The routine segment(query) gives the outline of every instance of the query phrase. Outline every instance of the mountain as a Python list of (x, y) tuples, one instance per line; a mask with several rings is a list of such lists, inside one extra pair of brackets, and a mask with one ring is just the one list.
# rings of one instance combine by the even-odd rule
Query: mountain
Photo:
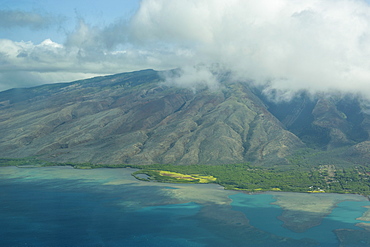
[(114, 164), (152, 164), (156, 163), (185, 164), (221, 164), (249, 162), (260, 165), (278, 165), (288, 164), (302, 150), (310, 150), (311, 162), (324, 157), (329, 162), (365, 163), (369, 160), (370, 140), (370, 116), (362, 110), (361, 102), (355, 98), (320, 97), (312, 99), (303, 93), (289, 102), (273, 102), (264, 97), (261, 90), (246, 83), (231, 81), (226, 75), (219, 89), (200, 88), (196, 90), (176, 87), (163, 83), (160, 72), (152, 70), (145, 70), (72, 82), (46, 85), (30, 88), (8, 90), (0, 93), (0, 157), (14, 158), (36, 156), (42, 159), (59, 162), (84, 162)]
[(307, 161), (317, 164), (330, 164), (341, 165), (368, 164), (370, 161), (370, 144), (369, 140), (370, 132), (370, 116), (368, 113), (366, 101), (362, 98), (351, 95), (339, 96), (334, 94), (330, 95), (317, 96), (314, 98), (307, 96), (304, 92), (289, 102), (280, 102), (276, 103), (264, 100), (268, 106), (268, 110), (282, 122), (286, 129), (297, 135), (306, 146), (317, 152), (311, 152)]

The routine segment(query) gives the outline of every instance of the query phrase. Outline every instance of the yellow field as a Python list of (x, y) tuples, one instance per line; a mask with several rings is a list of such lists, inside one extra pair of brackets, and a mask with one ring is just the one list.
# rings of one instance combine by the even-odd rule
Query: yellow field
[(165, 176), (172, 177), (178, 179), (184, 180), (191, 181), (199, 180), (199, 183), (208, 183), (216, 181), (216, 178), (212, 176), (207, 176), (196, 174), (194, 174), (190, 175), (173, 172), (167, 171), (158, 171), (161, 176)]
[(249, 191), (281, 191), (281, 190), (280, 188), (262, 189), (264, 188), (247, 189), (236, 188), (232, 188), (232, 190), (236, 190)]
[(275, 191), (281, 191), (281, 189), (279, 188), (273, 188), (270, 190)]

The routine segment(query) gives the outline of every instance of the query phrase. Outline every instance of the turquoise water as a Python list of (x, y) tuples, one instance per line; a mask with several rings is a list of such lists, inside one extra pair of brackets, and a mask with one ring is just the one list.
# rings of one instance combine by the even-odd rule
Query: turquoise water
[(266, 232), (276, 235), (296, 239), (312, 239), (324, 246), (338, 246), (338, 240), (333, 231), (337, 229), (350, 229), (361, 230), (361, 228), (354, 225), (364, 221), (356, 220), (366, 212), (364, 206), (370, 206), (370, 201), (348, 201), (340, 202), (332, 211), (329, 215), (322, 219), (322, 223), (318, 226), (313, 227), (302, 233), (297, 233), (283, 227), (283, 222), (277, 218), (284, 212), (279, 206), (271, 204), (276, 201), (273, 195), (269, 194), (247, 195), (249, 194), (236, 194), (231, 196), (233, 209), (243, 212), (250, 221), (250, 224)]
[(363, 244), (354, 246), (366, 246), (368, 239), (363, 239), (357, 235), (365, 230), (354, 225), (361, 221), (355, 220), (365, 212), (364, 206), (370, 205), (365, 198), (342, 201), (322, 221), (319, 225), (312, 227), (301, 233), (294, 232), (282, 226), (283, 222), (277, 218), (284, 212), (278, 205), (274, 205), (276, 194), (251, 195), (227, 191), (216, 185), (196, 185), (162, 184), (135, 180), (131, 175), (132, 169), (109, 169), (77, 170), (60, 167), (40, 168), (24, 168), (6, 167), (0, 169), (0, 246), (165, 246), (256, 246), (339, 246), (338, 238), (332, 230), (341, 229), (354, 229), (348, 236), (352, 242)]

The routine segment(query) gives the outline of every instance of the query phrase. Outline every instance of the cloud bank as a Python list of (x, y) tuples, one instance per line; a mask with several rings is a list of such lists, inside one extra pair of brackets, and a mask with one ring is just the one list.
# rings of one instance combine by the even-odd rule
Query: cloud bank
[(197, 81), (209, 86), (217, 86), (217, 78), (204, 68), (212, 67), (216, 64), (226, 71), (231, 72), (235, 80), (244, 80), (268, 85), (268, 90), (277, 90), (288, 97), (292, 92), (306, 90), (312, 93), (338, 91), (364, 95), (370, 98), (370, 5), (362, 0), (318, 0), (302, 1), (280, 0), (228, 0), (142, 0), (138, 10), (129, 21), (118, 20), (103, 27), (96, 27), (86, 24), (83, 19), (79, 20), (74, 31), (66, 34), (65, 44), (57, 44), (48, 39), (39, 45), (28, 42), (15, 42), (8, 40), (0, 40), (0, 79), (3, 87), (10, 85), (3, 81), (12, 75), (32, 74), (34, 79), (40, 83), (78, 79), (78, 76), (100, 75), (147, 68), (162, 69), (183, 68), (181, 75), (172, 79), (173, 84), (195, 87)]
[(337, 90), (355, 93), (360, 92), (370, 95), (370, 15), (369, 5), (365, 1), (337, 0), (321, 0), (301, 1), (279, 0), (273, 1), (233, 0), (229, 1), (207, 0), (199, 1), (147, 0), (142, 2), (141, 7), (133, 20), (132, 25), (136, 37), (143, 41), (162, 43), (170, 43), (175, 46), (190, 50), (193, 55), (190, 60), (202, 63), (220, 63), (240, 79), (250, 79), (260, 83), (268, 83), (271, 88), (276, 88), (280, 90), (293, 90), (324, 91)]

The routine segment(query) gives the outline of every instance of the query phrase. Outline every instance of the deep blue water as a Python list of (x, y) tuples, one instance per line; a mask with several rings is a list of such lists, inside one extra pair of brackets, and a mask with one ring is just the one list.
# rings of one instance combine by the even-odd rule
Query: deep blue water
[[(1, 224), (0, 235), (0, 246), (200, 246), (188, 240), (183, 240), (181, 231), (187, 231), (186, 235), (191, 236), (197, 229), (186, 226), (195, 225), (191, 220), (186, 220), (187, 216), (196, 214), (199, 210), (200, 206), (194, 203), (179, 204), (147, 207), (137, 210), (126, 209), (117, 205), (122, 201), (122, 196), (129, 198), (136, 198), (138, 193), (151, 199), (146, 192), (151, 190), (155, 193), (156, 188), (146, 187), (141, 187), (139, 191), (124, 188), (127, 186), (114, 186), (113, 190), (105, 191), (91, 191), (87, 188), (63, 189), (63, 184), (72, 183), (76, 181), (54, 180), (38, 182), (36, 181), (25, 183), (15, 180), (1, 180), (0, 185), (1, 192), (0, 213)], [(97, 185), (91, 184), (89, 188), (93, 189)], [(53, 185), (49, 189), (49, 183)], [(169, 238), (162, 236), (174, 236)]]
[[(271, 194), (251, 195), (240, 193), (232, 195), (227, 191), (221, 191), (218, 186), (191, 185), (182, 187), (177, 185), (150, 183), (134, 180), (130, 175), (130, 171), (122, 169), (77, 170), (60, 168), (34, 168), (30, 169), (8, 168), (0, 168), (0, 246), (205, 246), (339, 246), (336, 236), (332, 231), (340, 228), (364, 231), (356, 226), (357, 220), (365, 211), (364, 205), (370, 205), (368, 201), (349, 201), (341, 202), (330, 215), (323, 219), (321, 225), (309, 229), (302, 233), (296, 233), (285, 228), (277, 217), (283, 213), (279, 206), (269, 204), (275, 200)], [(204, 194), (191, 200), (182, 198), (186, 188), (195, 191), (202, 189)], [(232, 199), (231, 205), (208, 199), (207, 194), (217, 194), (222, 201)]]

